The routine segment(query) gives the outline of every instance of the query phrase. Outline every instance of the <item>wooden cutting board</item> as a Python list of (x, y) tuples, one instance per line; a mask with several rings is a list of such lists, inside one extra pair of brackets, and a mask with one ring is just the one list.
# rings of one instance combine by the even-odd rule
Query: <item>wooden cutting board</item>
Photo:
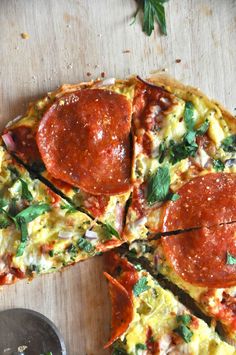
[[(129, 26), (136, 7), (136, 1), (130, 0), (0, 0), (0, 118), (1, 128), (9, 120), (24, 112), (28, 102), (64, 83), (73, 83), (98, 77), (103, 73), (108, 77), (116, 76), (122, 78), (133, 73), (147, 75), (154, 70), (167, 68), (170, 74), (183, 81), (198, 87), (221, 102), (235, 114), (236, 101), (236, 0), (170, 0), (166, 7), (168, 36), (160, 36), (158, 29), (150, 38), (142, 34), (139, 17), (134, 25)], [(4, 287), (0, 293), (0, 310), (15, 307), (26, 307), (39, 311), (51, 319), (59, 328), (64, 337), (69, 355), (97, 355), (106, 354), (102, 347), (109, 334), (110, 305), (106, 285), (102, 275), (102, 258), (99, 257), (67, 269), (61, 273), (41, 277), (30, 283), (22, 281), (12, 287)], [(24, 40), (21, 36), (23, 32), (28, 33), (29, 38)], [(182, 59), (179, 64), (175, 59)]]

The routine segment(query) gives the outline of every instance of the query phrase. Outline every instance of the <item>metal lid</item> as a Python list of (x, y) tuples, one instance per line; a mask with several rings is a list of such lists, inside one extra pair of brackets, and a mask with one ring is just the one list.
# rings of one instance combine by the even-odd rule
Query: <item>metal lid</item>
[(66, 355), (66, 348), (63, 339), (55, 325), (47, 318), (43, 315), (32, 310), (20, 308), (11, 309), (0, 312), (0, 354), (7, 355), (47, 355), (52, 353), (52, 355)]

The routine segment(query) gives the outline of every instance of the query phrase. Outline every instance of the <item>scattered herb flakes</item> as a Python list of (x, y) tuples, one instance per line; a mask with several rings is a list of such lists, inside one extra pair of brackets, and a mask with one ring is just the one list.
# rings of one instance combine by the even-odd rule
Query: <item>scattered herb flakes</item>
[(113, 346), (112, 355), (128, 355), (125, 349), (123, 348), (122, 347), (119, 343), (114, 343)]
[(79, 249), (84, 251), (88, 253), (92, 252), (94, 248), (90, 241), (87, 240), (83, 238), (80, 238), (77, 243)]
[(194, 157), (197, 151), (198, 147), (195, 138), (196, 137), (194, 133), (190, 131), (185, 134), (182, 141), (183, 142), (177, 143), (172, 140), (170, 142), (169, 150), (170, 156), (170, 160), (171, 164), (174, 164), (190, 156)]
[(141, 271), (143, 269), (141, 265), (142, 264), (138, 264), (134, 265), (134, 266), (137, 271)]
[(218, 172), (219, 171), (223, 171), (225, 167), (225, 164), (219, 159), (215, 159), (217, 160), (213, 160), (213, 165), (214, 169)]
[(28, 223), (32, 221), (41, 215), (50, 210), (50, 205), (45, 203), (42, 203), (38, 204), (34, 204), (28, 207), (20, 212), (15, 216), (16, 220), (20, 219), (18, 218), (24, 219), (25, 222)]
[(146, 344), (139, 343), (135, 345), (135, 351), (136, 355), (139, 355), (139, 350), (147, 350), (147, 348)]
[(54, 250), (49, 250), (49, 256), (52, 257), (54, 256)]
[(174, 332), (178, 334), (186, 343), (189, 343), (190, 342), (193, 335), (193, 333), (188, 327), (183, 324), (180, 324), (175, 330), (174, 328)]
[(178, 323), (182, 323), (187, 326), (188, 325), (189, 325), (192, 319), (190, 315), (188, 314), (184, 314), (182, 315), (178, 315), (176, 318), (176, 319)]
[(195, 126), (194, 117), (194, 107), (192, 103), (193, 102), (186, 102), (185, 107), (184, 116), (184, 120), (187, 130), (191, 131), (194, 130), (194, 124)]
[(120, 239), (119, 233), (118, 233), (116, 229), (113, 228), (111, 224), (107, 223), (105, 223), (104, 222), (103, 227), (105, 234), (107, 240), (108, 238), (108, 240), (112, 238), (112, 236), (114, 236), (119, 239)]
[(29, 191), (27, 183), (22, 179), (20, 177), (19, 179), (21, 183), (21, 188), (22, 192), (21, 190), (22, 199), (24, 199), (30, 202), (31, 201), (33, 200), (33, 197), (30, 191)]
[(236, 257), (235, 257), (228, 252), (227, 253), (226, 260), (226, 264), (231, 265), (235, 265), (236, 263)]
[(134, 295), (137, 297), (138, 296), (145, 291), (146, 291), (151, 288), (150, 287), (148, 284), (147, 278), (145, 277), (141, 277), (134, 286), (133, 289)]
[(137, 252), (135, 248), (133, 248), (129, 250), (127, 254), (128, 257), (133, 258), (137, 258)]
[(222, 140), (221, 145), (222, 149), (227, 152), (236, 152), (236, 134), (232, 134), (234, 135), (229, 136)]

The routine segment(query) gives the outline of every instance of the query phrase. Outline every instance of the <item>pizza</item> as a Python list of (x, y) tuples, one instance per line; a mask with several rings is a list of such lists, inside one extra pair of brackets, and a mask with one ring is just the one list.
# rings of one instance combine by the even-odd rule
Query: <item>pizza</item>
[(47, 273), (59, 270), (63, 267), (99, 254), (104, 251), (121, 243), (116, 234), (109, 225), (101, 224), (92, 219), (86, 214), (77, 210), (65, 200), (55, 193), (51, 189), (36, 178), (32, 177), (26, 169), (10, 156), (3, 146), (0, 146), (0, 190), (1, 194), (0, 203), (0, 285), (10, 284), (20, 279), (33, 277), (39, 274)]
[[(0, 274), (1, 284), (11, 283), (19, 279), (53, 271), (118, 247), (130, 256), (146, 261), (152, 271), (152, 276), (143, 268), (139, 270), (124, 258), (111, 254), (109, 271), (106, 275), (110, 283), (114, 312), (113, 333), (109, 345), (115, 342), (114, 354), (154, 354), (161, 353), (162, 336), (169, 341), (166, 353), (231, 353), (232, 349), (218, 338), (215, 332), (180, 303), (171, 292), (161, 287), (157, 282), (163, 277), (190, 296), (204, 313), (222, 324), (227, 340), (234, 342), (236, 335), (235, 301), (236, 285), (236, 119), (216, 102), (209, 99), (198, 90), (183, 85), (160, 74), (146, 81), (139, 77), (122, 80), (109, 79), (74, 85), (65, 85), (30, 105), (26, 114), (12, 121), (5, 127), (0, 144), (1, 159), (0, 202)], [(189, 333), (195, 333), (187, 344), (175, 330), (179, 327), (187, 326)], [(144, 278), (147, 289), (137, 299), (133, 287)], [(152, 312), (146, 317), (140, 317), (140, 310), (149, 312), (145, 297), (150, 298)], [(153, 333), (149, 338), (155, 340), (153, 349), (146, 336), (149, 327)], [(112, 273), (118, 265), (124, 272), (119, 275)], [(187, 325), (177, 319), (186, 315), (189, 320)], [(161, 320), (161, 328), (150, 326)], [(160, 299), (153, 297), (156, 293), (161, 295)], [(145, 346), (136, 349), (137, 343)]]
[(106, 257), (107, 267), (107, 271), (105, 275), (108, 281), (112, 304), (112, 332), (111, 337), (105, 347), (112, 346), (113, 350), (112, 355), (139, 354), (230, 354), (235, 354), (235, 348), (220, 339), (216, 332), (202, 320), (196, 317), (184, 306), (179, 301), (170, 291), (163, 288), (147, 271), (143, 270), (140, 264), (134, 265), (128, 262), (126, 258), (123, 258), (111, 251)]

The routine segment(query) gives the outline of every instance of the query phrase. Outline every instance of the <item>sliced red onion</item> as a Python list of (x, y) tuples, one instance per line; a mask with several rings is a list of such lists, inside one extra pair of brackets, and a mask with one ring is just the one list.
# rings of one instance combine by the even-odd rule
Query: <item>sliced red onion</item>
[(73, 235), (73, 232), (71, 231), (60, 231), (58, 235), (59, 238), (62, 239), (71, 239)]
[(100, 81), (95, 85), (98, 87), (105, 86), (114, 85), (116, 80), (114, 79), (116, 78), (108, 78), (106, 79), (105, 79), (101, 81)]
[(234, 165), (236, 165), (236, 159), (232, 158), (234, 159), (229, 159), (225, 161), (225, 165), (226, 167), (230, 167)]
[(4, 143), (9, 151), (13, 151), (17, 148), (16, 147), (15, 143), (10, 133), (6, 133), (2, 135), (2, 138)]
[(98, 239), (98, 235), (97, 232), (91, 230), (87, 230), (85, 233), (85, 237), (89, 239)]

